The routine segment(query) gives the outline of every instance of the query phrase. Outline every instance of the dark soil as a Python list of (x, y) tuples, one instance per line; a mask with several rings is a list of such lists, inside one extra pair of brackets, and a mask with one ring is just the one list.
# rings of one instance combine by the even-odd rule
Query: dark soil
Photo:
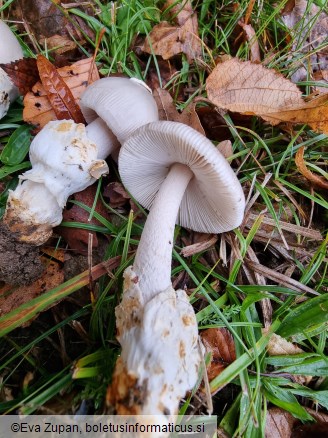
[(19, 242), (15, 240), (15, 236), (10, 231), (2, 222), (0, 225), (0, 280), (11, 285), (26, 285), (31, 283), (41, 276), (44, 269), (44, 267), (40, 259), (39, 248), (29, 244)]

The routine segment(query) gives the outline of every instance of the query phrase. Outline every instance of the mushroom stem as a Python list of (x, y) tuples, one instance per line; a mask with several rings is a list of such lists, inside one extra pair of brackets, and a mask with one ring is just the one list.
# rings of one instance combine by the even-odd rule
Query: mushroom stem
[(115, 136), (104, 121), (99, 117), (86, 126), (86, 131), (88, 138), (94, 142), (97, 146), (98, 153), (97, 155), (99, 159), (106, 159), (115, 150), (120, 146), (120, 144)]
[(160, 292), (168, 288), (171, 284), (171, 264), (175, 224), (177, 218), (180, 205), (186, 189), (193, 176), (193, 172), (185, 164), (175, 163), (171, 168), (166, 178), (162, 184), (157, 194), (147, 219), (140, 241), (137, 251), (134, 264), (133, 269), (139, 279), (139, 284), (144, 296), (145, 303)]
[[(0, 38), (1, 42), (0, 47), (0, 64), (6, 64), (17, 60), (23, 58), (23, 53), (19, 43), (15, 36), (7, 25), (0, 19)], [(0, 119), (5, 116), (8, 110), (10, 103), (14, 101), (19, 95), (19, 91), (17, 87), (13, 84), (11, 80), (2, 68), (0, 68)]]

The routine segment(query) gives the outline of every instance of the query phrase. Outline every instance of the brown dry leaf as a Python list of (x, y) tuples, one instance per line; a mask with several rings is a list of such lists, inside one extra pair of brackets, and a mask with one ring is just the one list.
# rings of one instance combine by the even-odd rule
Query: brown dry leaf
[(289, 412), (285, 411), (280, 408), (275, 407), (269, 409), (266, 417), (265, 434), (265, 438), (290, 438), (291, 436), (294, 425), (298, 420), (295, 418)]
[(260, 62), (261, 60), (260, 49), (258, 41), (256, 35), (255, 31), (251, 25), (249, 24), (245, 24), (242, 20), (237, 23), (242, 27), (245, 37), (249, 44), (250, 54), (250, 60), (253, 62)]
[[(172, 25), (165, 20), (154, 27), (146, 39), (141, 49), (148, 53), (162, 56), (165, 60), (181, 53), (185, 53), (189, 62), (201, 56), (202, 50), (201, 41), (198, 35), (198, 25), (197, 16), (193, 9), (190, 1), (185, 1), (182, 6), (179, 2), (170, 9), (170, 15), (175, 17), (175, 21), (178, 25)], [(177, 2), (171, 0), (166, 3), (165, 7), (170, 7)]]
[[(297, 346), (278, 335), (274, 334), (272, 334), (267, 347), (267, 351), (270, 356), (283, 355), (293, 355), (303, 353), (305, 352)], [(267, 329), (263, 329), (263, 333), (266, 333)]]
[(9, 285), (6, 285), (0, 289), (0, 316), (3, 316), (22, 305), (39, 296), (43, 293), (63, 283), (64, 279), (64, 271), (61, 264), (57, 260), (63, 260), (63, 250), (51, 250), (50, 255), (55, 258), (50, 259), (46, 257), (42, 257), (42, 262), (47, 266), (42, 276), (32, 284), (27, 286), (13, 287)]
[(195, 105), (196, 104), (192, 103), (186, 107), (182, 113), (178, 112), (171, 96), (169, 92), (164, 89), (158, 88), (153, 92), (153, 96), (157, 104), (159, 113), (159, 120), (168, 120), (182, 123), (186, 124), (190, 126), (205, 136), (205, 132), (201, 124), (198, 116), (195, 109)]
[(217, 144), (217, 148), (226, 159), (233, 155), (233, 151), (232, 144), (230, 140), (223, 140)]
[(328, 425), (328, 414), (326, 413), (318, 412), (318, 410), (310, 409), (312, 408), (305, 407), (306, 411), (319, 423), (327, 423)]
[(105, 188), (103, 194), (104, 196), (109, 198), (111, 207), (115, 208), (122, 207), (126, 204), (126, 202), (130, 200), (131, 198), (130, 196), (124, 188), (122, 184), (118, 182), (110, 182)]
[[(71, 65), (60, 68), (57, 71), (70, 90), (76, 102), (78, 102), (81, 95), (88, 85), (99, 79), (99, 74), (95, 64), (92, 58), (86, 58)], [(24, 99), (24, 104), (23, 117), (26, 122), (34, 124), (40, 129), (44, 127), (48, 122), (57, 118), (42, 84), (39, 82), (34, 85), (31, 92), (27, 93)]]
[(205, 136), (205, 132), (201, 124), (200, 120), (196, 111), (196, 104), (192, 102), (183, 110), (182, 114), (178, 113), (178, 121), (192, 127), (193, 128)]
[(219, 236), (212, 234), (198, 233), (194, 233), (196, 234), (197, 242), (194, 243), (183, 248), (180, 253), (183, 257), (188, 257), (190, 256), (206, 250), (213, 246), (217, 241)]
[[(59, 66), (67, 65), (68, 61), (80, 59), (81, 52), (77, 47), (86, 43), (86, 37), (93, 41), (95, 40), (95, 34), (83, 19), (74, 14), (69, 14), (63, 9), (66, 3), (70, 3), (74, 5), (85, 13), (90, 16), (94, 16), (94, 9), (89, 2), (71, 2), (68, 0), (57, 0), (53, 1), (45, 0), (15, 0), (11, 5), (11, 15), (15, 20), (20, 31), (26, 33), (35, 49), (35, 53), (39, 52), (39, 44), (43, 45), (46, 50), (51, 48), (53, 57), (56, 65)], [(63, 46), (60, 44), (53, 46), (51, 42), (52, 37), (58, 35), (62, 37), (67, 41), (64, 48), (69, 49), (69, 41), (71, 41), (70, 50), (62, 51)]]
[(37, 60), (37, 65), (39, 72), (41, 81), (53, 109), (58, 120), (67, 120), (71, 119), (77, 123), (85, 123), (85, 120), (80, 108), (76, 102), (70, 89), (57, 71), (56, 67), (45, 57), (42, 55), (38, 55)]
[(312, 129), (321, 131), (326, 134), (328, 134), (328, 95), (324, 94), (314, 98), (308, 102), (304, 100), (299, 105), (292, 105), (287, 108), (282, 108), (276, 112), (266, 114), (265, 116), (261, 115), (261, 117), (268, 121), (272, 124), (275, 125), (283, 121), (284, 122), (298, 124), (308, 124)]
[(303, 424), (296, 418), (292, 414), (277, 407), (269, 409), (266, 419), (265, 434), (265, 438), (302, 438), (300, 437), (309, 438), (315, 438), (326, 437), (328, 434), (328, 416), (326, 415), (308, 408), (305, 408), (310, 415), (318, 422), (316, 423), (311, 423)]
[(297, 427), (294, 429), (291, 437), (294, 438), (326, 438), (328, 435), (328, 424), (326, 423), (317, 423), (313, 424), (302, 424)]
[[(267, 351), (270, 356), (291, 356), (295, 354), (300, 354), (305, 352), (296, 345), (291, 342), (285, 341), (287, 340), (280, 336), (273, 333), (268, 344)], [(307, 385), (312, 381), (312, 376), (306, 376), (298, 375), (294, 377), (294, 381), (302, 385)], [(264, 335), (270, 328), (265, 328), (262, 331)]]
[(302, 148), (299, 148), (295, 156), (295, 162), (298, 169), (301, 174), (312, 183), (317, 186), (318, 186), (327, 190), (328, 188), (328, 180), (320, 176), (315, 174), (308, 169), (304, 160), (304, 146), (300, 147)]
[(33, 86), (39, 79), (39, 74), (38, 69), (36, 63), (36, 59), (32, 58), (25, 58), (6, 64), (0, 64), (0, 68), (4, 70), (10, 78), (13, 83), (19, 90), (20, 94), (24, 96), (28, 92), (30, 91)]
[(206, 81), (208, 97), (214, 104), (221, 108), (245, 114), (261, 116), (265, 120), (274, 125), (283, 122), (308, 124), (311, 128), (328, 133), (328, 96), (324, 95), (307, 102), (302, 99), (301, 92), (293, 83), (274, 70), (248, 61), (244, 62), (234, 58), (216, 66)]
[[(173, 63), (168, 60), (164, 60), (158, 57), (157, 62), (157, 67), (153, 62), (149, 67), (147, 78), (147, 85), (153, 90), (162, 86), (165, 86), (173, 77), (178, 72), (177, 68)], [(176, 90), (176, 88), (173, 89)], [(160, 79), (159, 77), (160, 74)]]
[[(55, 229), (65, 240), (71, 249), (76, 251), (81, 254), (86, 255), (88, 251), (89, 234), (93, 234), (92, 245), (93, 249), (98, 247), (98, 241), (96, 232), (94, 232), (80, 228), (75, 228), (61, 227), (61, 226)], [(63, 221), (68, 222), (78, 222), (87, 224), (102, 225), (94, 216), (89, 222), (90, 213), (83, 208), (76, 204), (69, 204), (70, 208), (66, 208), (63, 212)], [(93, 184), (84, 190), (73, 195), (70, 199), (80, 202), (91, 208), (93, 204), (96, 196), (97, 186)], [(94, 210), (108, 220), (108, 211), (99, 199)]]
[(320, 70), (322, 71), (318, 71), (313, 74), (313, 79), (319, 84), (314, 87), (314, 91), (319, 94), (324, 94), (328, 93), (328, 70)]
[(173, 101), (173, 99), (168, 91), (164, 89), (158, 88), (153, 91), (153, 96), (156, 102), (158, 108), (159, 116), (159, 120), (173, 120), (176, 116), (178, 112)]
[(77, 47), (77, 43), (72, 40), (66, 37), (61, 35), (56, 34), (52, 36), (44, 39), (43, 45), (46, 45), (47, 48), (51, 50), (56, 50), (57, 55), (62, 55), (67, 52), (74, 51)]
[(236, 359), (236, 355), (234, 341), (232, 336), (228, 330), (224, 328), (212, 328), (201, 331), (200, 335), (202, 342), (204, 345), (207, 353), (211, 353), (211, 359), (209, 365), (207, 366), (207, 370), (209, 381), (213, 380), (217, 376), (230, 364)]

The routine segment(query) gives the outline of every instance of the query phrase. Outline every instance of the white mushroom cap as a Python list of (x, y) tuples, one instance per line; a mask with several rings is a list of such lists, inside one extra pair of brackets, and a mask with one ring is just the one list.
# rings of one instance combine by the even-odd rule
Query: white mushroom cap
[(181, 123), (166, 121), (158, 121), (139, 128), (124, 144), (120, 151), (119, 164), (120, 173), (123, 183), (133, 196), (146, 208), (150, 209), (158, 191), (174, 163), (180, 163), (189, 167), (194, 175), (188, 185), (182, 200), (176, 222), (184, 227), (200, 232), (217, 233), (228, 231), (240, 225), (244, 215), (245, 200), (241, 185), (227, 161), (208, 139), (190, 127)]
[(158, 120), (158, 111), (156, 103), (152, 96), (150, 89), (140, 80), (118, 77), (109, 77), (100, 79), (89, 86), (83, 94), (80, 103), (81, 110), (87, 122), (90, 123), (98, 117), (104, 120), (109, 128), (117, 138), (120, 143), (123, 143), (132, 133), (136, 129), (145, 124)]
[[(4, 22), (0, 20), (0, 63), (4, 64), (12, 62), (19, 59), (23, 58), (23, 53), (21, 48), (16, 38), (9, 28)], [(0, 68), (0, 119), (7, 113), (9, 106), (10, 102), (14, 101), (18, 96), (18, 89), (13, 84), (4, 70)]]

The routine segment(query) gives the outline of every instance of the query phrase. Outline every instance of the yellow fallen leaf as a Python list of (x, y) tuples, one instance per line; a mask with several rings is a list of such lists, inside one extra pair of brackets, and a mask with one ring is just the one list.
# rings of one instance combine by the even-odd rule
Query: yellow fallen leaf
[(232, 58), (216, 66), (206, 81), (206, 87), (209, 99), (218, 107), (243, 114), (256, 115), (275, 125), (281, 122), (308, 124), (313, 129), (328, 133), (328, 95), (323, 95), (313, 99), (308, 102), (303, 99), (300, 91), (295, 84), (276, 71), (257, 64)]

